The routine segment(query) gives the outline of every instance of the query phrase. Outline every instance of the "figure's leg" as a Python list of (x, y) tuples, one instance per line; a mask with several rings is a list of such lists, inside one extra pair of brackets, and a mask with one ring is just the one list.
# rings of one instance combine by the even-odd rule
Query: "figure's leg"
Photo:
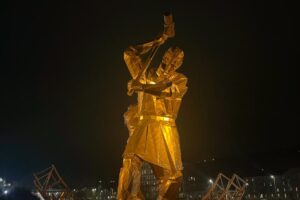
[(134, 163), (132, 172), (131, 177), (132, 175), (132, 180), (129, 197), (130, 200), (144, 200), (144, 198), (140, 189), (141, 183), (141, 169), (143, 162), (144, 161), (137, 156), (136, 156), (132, 159), (134, 160), (133, 163)]
[(177, 199), (179, 190), (182, 180), (182, 171), (178, 170), (177, 171), (173, 171), (166, 169), (162, 168), (158, 166), (153, 165), (152, 168), (155, 175), (157, 179), (158, 183), (158, 195), (157, 200), (172, 200)]
[(123, 165), (121, 169), (120, 170), (118, 184), (117, 195), (117, 199), (120, 200), (126, 200), (128, 195), (128, 191), (129, 183), (131, 182), (130, 178), (131, 179), (130, 173), (131, 159), (125, 158), (123, 158)]
[[(117, 197), (118, 200), (136, 199), (142, 199), (142, 196), (143, 195), (139, 194), (140, 188), (140, 183), (141, 171), (142, 161), (138, 156), (134, 155), (125, 155), (123, 159), (123, 166), (120, 170), (118, 186)], [(141, 198), (138, 198), (138, 196), (141, 196)]]

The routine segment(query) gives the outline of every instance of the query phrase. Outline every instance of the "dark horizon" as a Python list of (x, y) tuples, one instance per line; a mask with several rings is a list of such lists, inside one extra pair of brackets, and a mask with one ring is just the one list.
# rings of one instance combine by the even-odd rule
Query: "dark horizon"
[[(268, 2), (254, 1), (249, 2), (221, 1), (198, 2), (194, 1), (160, 1), (142, 2), (133, 0), (119, 3), (94, 1), (77, 3), (73, 2), (41, 2), (29, 1), (17, 3), (8, 2), (1, 7), (2, 22), (0, 57), (1, 120), (0, 125), (0, 175), (7, 179), (28, 183), (33, 172), (40, 171), (53, 163), (69, 185), (93, 185), (101, 178), (108, 180), (117, 178), (122, 161), (122, 155), (128, 135), (122, 116), (129, 104), (136, 102), (136, 97), (126, 96), (126, 89), (130, 76), (123, 60), (123, 51), (130, 45), (144, 42), (153, 39), (162, 29), (164, 12), (169, 9), (173, 14), (176, 30), (176, 36), (164, 45), (153, 64), (158, 64), (163, 51), (170, 46), (178, 46), (185, 51), (184, 65), (178, 70), (189, 78), (188, 86), (189, 90), (184, 98), (177, 121), (181, 142), (182, 156), (183, 162), (195, 162), (213, 157), (222, 160), (249, 158), (249, 163), (257, 163), (257, 155), (289, 151), (296, 152), (299, 147), (297, 122), (299, 103), (297, 99), (298, 85), (296, 69), (291, 56), (296, 39), (292, 5), (287, 2)], [(290, 163), (287, 168), (299, 163), (299, 154), (289, 157)], [(277, 171), (286, 167), (279, 165)], [(269, 165), (274, 166), (270, 160)]]

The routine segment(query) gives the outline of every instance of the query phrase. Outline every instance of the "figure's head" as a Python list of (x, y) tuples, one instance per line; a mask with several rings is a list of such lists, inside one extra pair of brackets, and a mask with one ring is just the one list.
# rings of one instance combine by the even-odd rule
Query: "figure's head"
[(165, 73), (173, 72), (174, 71), (180, 67), (182, 65), (184, 54), (183, 50), (177, 47), (170, 47), (165, 53), (162, 60), (162, 66), (164, 70)]

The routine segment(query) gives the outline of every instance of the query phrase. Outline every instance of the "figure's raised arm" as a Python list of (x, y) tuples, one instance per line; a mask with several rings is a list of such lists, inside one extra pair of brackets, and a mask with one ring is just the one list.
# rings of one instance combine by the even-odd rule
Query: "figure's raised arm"
[(157, 51), (158, 46), (162, 45), (167, 39), (175, 36), (175, 31), (174, 27), (175, 27), (172, 16), (170, 13), (166, 13), (166, 15), (164, 15), (164, 30), (160, 35), (159, 33), (159, 37), (149, 42), (133, 46), (128, 47), (125, 51), (124, 54), (124, 59), (126, 64), (133, 79), (135, 79), (139, 76), (140, 72), (144, 67), (147, 68), (151, 61), (156, 51), (153, 51), (148, 58), (144, 63), (141, 58), (141, 55), (145, 54), (156, 48)]
[(124, 52), (124, 60), (133, 79), (136, 79), (140, 71), (143, 67), (143, 63), (144, 64), (142, 60), (141, 55), (148, 53), (154, 46), (160, 45), (164, 43), (167, 40), (168, 36), (164, 34), (163, 33), (160, 37), (152, 41), (134, 46), (129, 46)]

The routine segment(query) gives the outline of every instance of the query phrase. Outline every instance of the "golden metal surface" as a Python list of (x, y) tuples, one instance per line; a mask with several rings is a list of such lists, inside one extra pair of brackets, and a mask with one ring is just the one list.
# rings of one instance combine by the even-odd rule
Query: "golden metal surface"
[[(144, 198), (140, 189), (141, 174), (142, 160), (136, 156), (132, 154), (127, 154), (123, 159), (123, 166), (120, 170), (117, 197), (118, 200), (132, 199), (139, 200), (143, 200)], [(138, 110), (138, 109), (137, 105), (130, 105), (127, 110), (124, 114), (124, 122), (128, 129), (129, 133), (129, 138), (131, 137), (139, 121)]]
[(175, 120), (173, 118), (164, 116), (152, 116), (150, 115), (146, 116), (148, 115), (144, 116), (143, 115), (138, 118), (141, 120), (151, 119), (161, 121), (171, 122), (175, 122)]
[[(187, 78), (182, 74), (175, 71), (182, 65), (184, 53), (180, 48), (169, 48), (163, 57), (161, 64), (156, 68), (148, 68), (157, 50), (169, 37), (174, 36), (174, 24), (171, 17), (165, 17), (166, 24), (164, 33), (158, 38), (150, 42), (139, 45), (128, 47), (124, 53), (124, 59), (126, 64), (133, 79), (128, 84), (128, 96), (137, 93), (137, 106), (130, 106), (128, 110), (124, 115), (125, 121), (129, 131), (129, 136), (123, 156), (123, 168), (121, 169), (118, 188), (118, 199), (130, 199), (129, 196), (136, 196), (134, 199), (139, 199), (136, 195), (140, 192), (138, 188), (140, 183), (137, 179), (140, 175), (140, 163), (144, 162), (148, 162), (151, 166), (158, 181), (159, 187), (159, 192), (158, 199), (176, 199), (182, 176), (182, 163), (179, 136), (175, 121), (181, 104), (182, 99), (187, 90)], [(148, 59), (143, 60), (143, 55), (149, 53)]]

